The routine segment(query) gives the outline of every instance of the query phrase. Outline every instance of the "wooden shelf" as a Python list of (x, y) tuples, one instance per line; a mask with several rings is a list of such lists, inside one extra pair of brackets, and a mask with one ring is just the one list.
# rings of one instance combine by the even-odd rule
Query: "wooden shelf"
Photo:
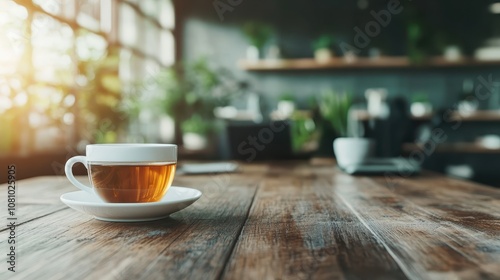
[[(488, 154), (500, 154), (500, 148), (489, 148), (477, 143), (445, 143), (437, 146), (435, 152), (440, 153), (467, 153)], [(421, 144), (411, 143), (404, 143), (402, 148), (404, 153), (410, 153), (413, 151), (421, 151), (425, 149)]]
[(455, 113), (451, 116), (451, 120), (456, 121), (500, 121), (500, 111), (496, 110), (483, 110), (468, 114), (461, 114), (457, 112)]
[[(467, 114), (460, 113), (456, 111), (452, 113), (448, 116), (446, 116), (448, 121), (461, 121), (470, 122), (477, 121), (492, 122), (496, 122), (494, 121), (500, 122), (500, 111), (494, 110), (482, 110)], [(355, 113), (356, 118), (361, 121), (366, 121), (374, 119), (366, 110), (357, 110)], [(427, 114), (420, 116), (411, 116), (412, 120), (423, 121), (427, 121), (431, 119), (433, 115), (431, 114)]]
[(427, 62), (421, 65), (415, 65), (411, 64), (407, 57), (389, 57), (371, 58), (359, 57), (350, 62), (343, 58), (336, 58), (323, 62), (319, 62), (312, 58), (288, 59), (262, 60), (256, 61), (241, 60), (237, 63), (241, 69), (249, 71), (282, 71), (305, 70), (347, 69), (367, 69), (376, 68), (380, 69), (401, 68), (437, 68), (458, 67), (481, 66), (500, 66), (500, 60), (492, 61), (482, 61), (471, 58), (464, 58), (458, 61), (450, 61), (446, 60), (442, 57), (436, 57), (428, 59)]
[[(356, 110), (354, 114), (355, 114), (355, 118), (360, 121), (366, 121), (374, 119), (376, 119), (376, 118), (372, 116), (365, 110)], [(426, 121), (431, 119), (432, 115), (433, 114), (424, 114), (426, 115), (418, 116), (412, 116), (410, 117), (414, 120), (421, 120)]]

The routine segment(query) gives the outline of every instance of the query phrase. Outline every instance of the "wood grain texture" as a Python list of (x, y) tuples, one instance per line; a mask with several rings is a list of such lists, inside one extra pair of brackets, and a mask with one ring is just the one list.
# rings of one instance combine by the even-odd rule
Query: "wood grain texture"
[[(409, 179), (401, 179), (395, 184), (387, 184), (385, 178), (355, 178), (338, 173), (335, 181), (336, 191), (342, 199), (360, 219), (384, 245), (410, 278), (438, 279), (500, 279), (500, 210), (498, 190), (481, 187), (477, 185), (427, 174), (423, 178)], [(492, 196), (486, 197), (483, 192)]]
[[(392, 258), (373, 236), (358, 220), (332, 191), (331, 176), (325, 177), (307, 176), (299, 177), (295, 171), (293, 178), (274, 175), (260, 187), (234, 253), (224, 275), (228, 279), (400, 279), (406, 278)], [(270, 174), (275, 174), (281, 171), (272, 169)]]
[[(256, 188), (255, 180), (242, 178), (238, 180), (230, 178), (236, 182), (230, 186), (222, 184), (206, 176), (199, 176), (189, 181), (205, 194), (197, 203), (176, 214), (171, 215), (171, 218), (149, 223), (111, 223), (101, 222), (70, 209), (66, 209), (22, 225), (17, 228), (18, 254), (21, 260), (15, 276), (22, 279), (164, 279), (170, 275), (176, 275), (175, 279), (211, 279), (219, 277), (247, 216)], [(0, 233), (0, 248), (6, 248), (7, 231)], [(11, 272), (7, 272), (6, 267), (0, 271), (0, 279), (7, 279)], [(187, 183), (180, 177), (175, 183), (186, 187)], [(37, 186), (42, 186), (35, 181), (31, 188), (37, 191), (41, 191)], [(75, 189), (66, 184), (66, 191)]]
[[(68, 208), (59, 201), (59, 196), (64, 192), (76, 190), (63, 177), (41, 177), (18, 182), (18, 216), (22, 223), (17, 229), (18, 273), (7, 272), (7, 264), (0, 265), (0, 279), (274, 279), (500, 279), (500, 190), (427, 172), (413, 178), (355, 177), (340, 173), (331, 160), (316, 160), (311, 162), (275, 162), (244, 164), (238, 173), (213, 175), (177, 176), (173, 185), (197, 188), (203, 192), (203, 197), (194, 204), (164, 220), (145, 223), (112, 223), (102, 222)], [(0, 231), (0, 249), (6, 252), (8, 231), (4, 227)], [(6, 188), (2, 185), (0, 191), (4, 200)], [(7, 220), (6, 212), (1, 211), (0, 218)]]
[[(23, 180), (16, 182), (16, 203), (17, 207), (16, 215), (18, 219), (17, 223), (20, 224), (60, 211), (67, 207), (59, 202), (59, 196), (63, 193), (68, 190), (68, 182), (66, 178), (61, 176), (47, 176)], [(0, 211), (0, 221), (6, 221), (8, 216), (7, 207), (7, 189), (5, 184), (0, 186), (0, 205), (5, 206), (3, 211)], [(36, 186), (36, 193), (32, 193), (31, 186)], [(6, 230), (6, 228), (1, 227), (0, 231)]]
[[(450, 122), (454, 122), (458, 121), (463, 122), (496, 122), (500, 121), (500, 113), (496, 110), (477, 110), (477, 111), (466, 114), (456, 111), (449, 114), (447, 118)], [(356, 110), (353, 112), (355, 118), (359, 120), (364, 121), (374, 119), (374, 116), (371, 116), (367, 110)], [(412, 120), (425, 121), (430, 121), (434, 115), (432, 113), (428, 113), (420, 116), (411, 116)]]

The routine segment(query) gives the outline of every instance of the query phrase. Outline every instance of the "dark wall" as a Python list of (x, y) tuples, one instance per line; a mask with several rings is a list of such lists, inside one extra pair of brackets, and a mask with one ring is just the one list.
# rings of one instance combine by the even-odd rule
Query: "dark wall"
[[(272, 25), (276, 32), (276, 39), (282, 46), (289, 57), (311, 56), (310, 41), (324, 33), (333, 33), (339, 40), (351, 43), (355, 34), (354, 27), (359, 27), (363, 29), (368, 22), (373, 20), (372, 11), (377, 12), (387, 9), (389, 1), (381, 0), (360, 1), (344, 0), (315, 0), (311, 1), (293, 0), (252, 1), (246, 0), (225, 0), (215, 1), (185, 0), (176, 2), (179, 16), (184, 19), (197, 19), (207, 23), (211, 23), (228, 27), (235, 25), (239, 26), (244, 22), (250, 20), (258, 20)], [(469, 54), (487, 38), (493, 35), (496, 16), (490, 13), (488, 7), (491, 1), (482, 0), (476, 1), (454, 1), (450, 0), (432, 1), (418, 1), (402, 0), (398, 2), (402, 12), (391, 17), (390, 24), (384, 28), (380, 34), (374, 38), (370, 46), (375, 46), (383, 49), (385, 53), (393, 55), (406, 54), (406, 29), (408, 23), (416, 21), (421, 22), (429, 37), (437, 36), (442, 41), (461, 45), (464, 49)], [(360, 7), (362, 2), (368, 3), (366, 7)], [(230, 3), (241, 3), (232, 7)], [(224, 7), (230, 7), (223, 13)], [(220, 6), (225, 4), (229, 6)]]
[[(219, 0), (223, 3), (241, 3), (222, 13), (221, 19), (213, 5), (219, 1), (184, 0), (176, 2), (178, 14), (178, 33), (180, 37), (179, 52), (182, 59), (191, 61), (203, 56), (207, 57), (215, 65), (231, 69), (239, 78), (250, 81), (256, 90), (262, 93), (271, 108), (283, 92), (292, 92), (301, 103), (325, 89), (330, 88), (348, 91), (361, 98), (366, 88), (375, 87), (384, 87), (388, 89), (391, 96), (402, 95), (409, 98), (417, 92), (427, 94), (436, 107), (444, 107), (458, 100), (463, 79), (475, 79), (479, 75), (500, 74), (499, 67), (482, 67), (459, 69), (442, 69), (346, 70), (307, 72), (270, 72), (260, 73), (243, 71), (237, 67), (237, 61), (245, 57), (245, 53), (248, 43), (241, 30), (243, 23), (250, 20), (259, 20), (272, 25), (276, 32), (272, 42), (279, 45), (285, 57), (313, 57), (311, 42), (321, 34), (332, 33), (339, 42), (346, 42), (352, 45), (355, 34), (354, 27), (362, 28), (373, 19), (371, 11), (378, 12), (382, 9), (386, 9), (388, 1), (367, 1), (368, 7), (361, 9), (357, 6), (361, 1), (338, 0), (334, 1), (319, 1), (275, 0), (271, 1)], [(364, 56), (370, 47), (380, 48), (386, 55), (405, 55), (407, 47), (406, 38), (407, 23), (415, 20), (419, 22), (432, 43), (428, 43), (431, 54), (441, 54), (439, 46), (445, 44), (458, 44), (468, 56), (488, 38), (494, 36), (493, 28), (495, 16), (488, 12), (488, 1), (401, 1), (402, 13), (391, 16), (391, 21), (387, 27), (381, 29), (380, 35), (374, 37), (369, 45), (361, 50)]]

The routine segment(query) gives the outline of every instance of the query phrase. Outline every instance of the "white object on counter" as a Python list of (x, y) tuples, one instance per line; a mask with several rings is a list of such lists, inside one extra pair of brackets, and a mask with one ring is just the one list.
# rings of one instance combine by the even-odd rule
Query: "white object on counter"
[(425, 102), (413, 102), (410, 107), (410, 110), (412, 115), (417, 117), (424, 116), (424, 115), (432, 113), (432, 108), (433, 110), (432, 104)]
[(361, 138), (341, 137), (334, 140), (333, 145), (335, 156), (338, 164), (342, 169), (350, 165), (362, 163), (364, 161), (373, 156), (375, 144), (374, 140), (366, 138)]
[(368, 106), (368, 111), (369, 115), (377, 118), (386, 119), (389, 115), (389, 108), (386, 102), (386, 99), (388, 95), (388, 91), (384, 88), (374, 88), (372, 89), (367, 89), (365, 92), (365, 96), (367, 100)]
[(196, 174), (219, 173), (229, 173), (237, 171), (239, 165), (235, 163), (229, 162), (219, 162), (215, 163), (210, 163), (188, 164), (183, 164), (177, 171), (188, 174)]

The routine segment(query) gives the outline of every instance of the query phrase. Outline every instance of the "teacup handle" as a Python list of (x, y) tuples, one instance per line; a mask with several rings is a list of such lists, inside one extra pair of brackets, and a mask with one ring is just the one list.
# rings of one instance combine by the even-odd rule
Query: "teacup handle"
[(65, 172), (66, 176), (71, 183), (80, 189), (89, 193), (93, 193), (92, 188), (81, 183), (74, 177), (72, 170), (73, 165), (77, 163), (82, 163), (88, 170), (87, 164), (87, 160), (85, 156), (76, 156), (71, 158), (66, 162), (65, 167)]

